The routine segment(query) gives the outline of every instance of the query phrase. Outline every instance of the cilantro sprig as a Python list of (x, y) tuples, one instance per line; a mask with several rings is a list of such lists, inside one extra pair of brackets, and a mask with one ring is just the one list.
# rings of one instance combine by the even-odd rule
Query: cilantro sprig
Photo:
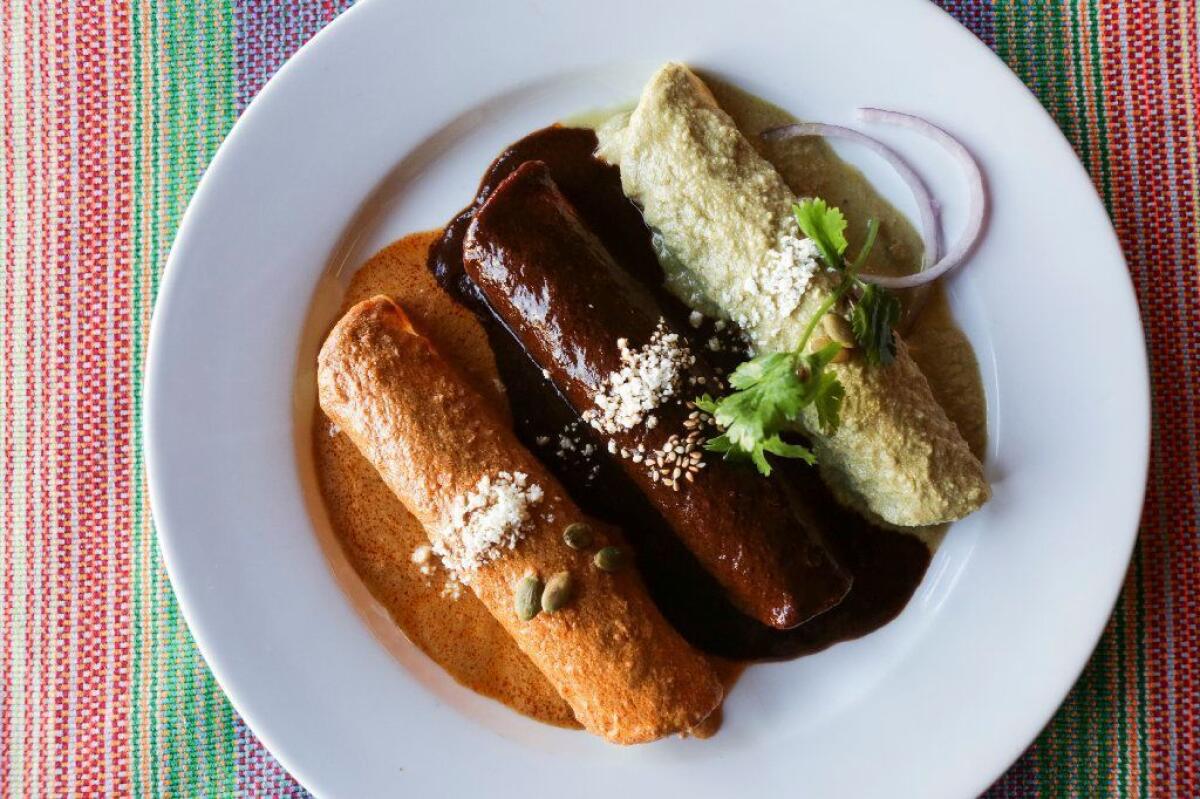
[(815, 465), (817, 456), (806, 446), (785, 441), (781, 436), (809, 406), (814, 407), (821, 429), (829, 434), (837, 430), (845, 388), (828, 367), (844, 348), (839, 342), (831, 342), (810, 353), (805, 351), (819, 323), (848, 295), (854, 296), (850, 322), (856, 345), (872, 365), (889, 365), (895, 358), (894, 327), (900, 315), (900, 301), (884, 288), (864, 282), (857, 276), (876, 242), (878, 221), (869, 219), (866, 238), (854, 262), (847, 262), (846, 219), (839, 209), (818, 198), (794, 203), (792, 211), (802, 233), (813, 241), (826, 267), (842, 276), (840, 281), (819, 306), (807, 324), (794, 352), (762, 354), (739, 365), (728, 379), (734, 391), (717, 400), (706, 394), (696, 400), (696, 406), (712, 416), (723, 432), (708, 441), (705, 448), (729, 458), (750, 460), (763, 475), (771, 475), (772, 467), (767, 455), (800, 459)]

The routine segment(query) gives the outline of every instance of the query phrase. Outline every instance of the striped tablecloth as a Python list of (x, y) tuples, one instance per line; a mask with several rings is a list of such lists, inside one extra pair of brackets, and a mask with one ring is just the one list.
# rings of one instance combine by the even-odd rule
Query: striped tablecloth
[[(339, 12), (342, 2), (293, 0), (3, 0), (0, 4), (0, 125), (4, 150), (0, 163), (0, 424), (0, 796), (199, 795), (279, 796), (304, 794), (239, 720), (199, 656), (179, 612), (158, 553), (146, 495), (140, 428), (142, 371), (150, 312), (174, 229), (206, 164), (244, 106), (285, 58)], [(1200, 421), (1200, 139), (1197, 0), (944, 0), (943, 5), (1004, 58), (1045, 104), (1072, 142), (1112, 215), (1137, 287), (1154, 375), (1153, 455), (1140, 541), (1113, 619), (1086, 672), (1047, 729), (990, 796), (1199, 796), (1200, 578)]]

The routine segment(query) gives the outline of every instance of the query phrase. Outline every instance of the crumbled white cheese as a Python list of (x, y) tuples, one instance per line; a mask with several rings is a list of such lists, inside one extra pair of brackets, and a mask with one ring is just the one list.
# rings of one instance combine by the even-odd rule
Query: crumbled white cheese
[(703, 314), (699, 311), (693, 310), (689, 315), (689, 324), (694, 328), (699, 328), (703, 322), (704, 318)]
[(582, 415), (593, 427), (603, 433), (610, 434), (629, 429), (646, 420), (647, 427), (655, 417), (646, 415), (674, 395), (685, 370), (692, 366), (695, 359), (676, 333), (668, 332), (664, 320), (660, 320), (649, 341), (642, 347), (631, 349), (625, 337), (617, 340), (622, 367), (605, 378), (595, 397), (595, 407)]
[[(742, 330), (752, 348), (759, 346), (776, 334), (783, 321), (791, 317), (799, 306), (814, 276), (820, 271), (819, 252), (814, 242), (802, 236), (794, 219), (789, 217), (775, 244), (767, 253), (762, 263), (755, 264), (750, 273), (731, 283), (715, 298), (721, 307), (729, 311), (732, 319)], [(719, 320), (713, 327), (718, 332), (725, 328), (724, 322)]]
[(544, 492), (540, 486), (530, 482), (526, 473), (501, 471), (493, 477), (484, 474), (472, 491), (454, 498), (451, 504), (450, 516), (452, 528), (433, 548), (451, 574), (463, 582), (469, 582), (471, 573), (478, 568), (501, 557), (505, 551), (513, 549), (522, 538), (531, 517), (531, 508), (541, 502)]
[(453, 577), (449, 577), (445, 582), (441, 591), (440, 596), (444, 598), (448, 598), (453, 601), (457, 601), (461, 598), (463, 587), (463, 583)]
[(423, 575), (429, 576), (433, 573), (435, 566), (433, 559), (433, 551), (431, 546), (427, 544), (422, 544), (415, 548), (411, 555), (411, 561), (418, 567), (418, 571)]
[(800, 238), (789, 233), (782, 236), (775, 248), (768, 253), (764, 269), (759, 270), (758, 276), (764, 298), (774, 306), (774, 312), (780, 316), (788, 316), (800, 303), (801, 299), (811, 280), (818, 270), (817, 258), (819, 253), (814, 242), (807, 238)]

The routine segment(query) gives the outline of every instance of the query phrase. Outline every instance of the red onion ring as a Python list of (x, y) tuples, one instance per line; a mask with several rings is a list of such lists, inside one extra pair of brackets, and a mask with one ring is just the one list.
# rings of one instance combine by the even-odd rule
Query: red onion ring
[[(922, 270), (928, 269), (940, 259), (941, 239), (937, 205), (923, 180), (901, 155), (883, 142), (853, 129), (837, 125), (820, 123), (796, 123), (769, 129), (760, 134), (763, 139), (769, 141), (780, 141), (803, 136), (818, 136), (848, 140), (863, 145), (889, 163), (905, 183), (916, 200), (924, 248)], [(871, 276), (863, 275), (864, 280), (874, 280)]]
[(946, 149), (960, 165), (967, 177), (969, 188), (968, 219), (966, 228), (949, 252), (932, 266), (917, 273), (901, 277), (862, 275), (862, 279), (890, 289), (906, 289), (930, 283), (942, 277), (963, 263), (975, 248), (981, 236), (988, 212), (988, 198), (980, 165), (963, 144), (944, 130), (925, 119), (905, 113), (874, 108), (859, 108), (857, 117), (866, 122), (880, 122), (908, 128), (928, 137)]

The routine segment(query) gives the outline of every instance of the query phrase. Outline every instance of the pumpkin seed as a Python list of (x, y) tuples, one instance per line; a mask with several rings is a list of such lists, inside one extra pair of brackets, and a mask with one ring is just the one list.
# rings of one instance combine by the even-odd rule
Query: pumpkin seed
[(572, 597), (574, 587), (572, 578), (569, 572), (564, 571), (554, 574), (547, 582), (541, 600), (542, 609), (548, 613), (553, 613), (559, 610), (569, 603)]
[(517, 584), (514, 596), (514, 606), (517, 616), (524, 621), (532, 620), (542, 609), (540, 599), (542, 592), (542, 583), (535, 574), (530, 573), (525, 575)]
[(830, 338), (839, 343), (845, 348), (854, 348), (856, 343), (851, 326), (845, 318), (835, 313), (828, 313), (822, 319), (822, 325)]
[[(816, 352), (833, 342), (830, 338), (823, 336), (815, 336), (810, 345), (810, 351)], [(831, 360), (832, 363), (842, 363), (846, 362), (851, 358), (852, 350), (842, 345), (838, 352)], [(806, 376), (801, 379), (808, 379)]]
[(620, 547), (612, 546), (608, 546), (599, 550), (594, 557), (594, 563), (596, 567), (606, 572), (614, 572), (618, 571), (624, 567), (626, 562), (626, 556), (624, 551)]
[(593, 535), (592, 528), (588, 524), (581, 522), (576, 522), (567, 526), (563, 533), (563, 539), (567, 546), (576, 550), (581, 550), (589, 548), (593, 541)]

